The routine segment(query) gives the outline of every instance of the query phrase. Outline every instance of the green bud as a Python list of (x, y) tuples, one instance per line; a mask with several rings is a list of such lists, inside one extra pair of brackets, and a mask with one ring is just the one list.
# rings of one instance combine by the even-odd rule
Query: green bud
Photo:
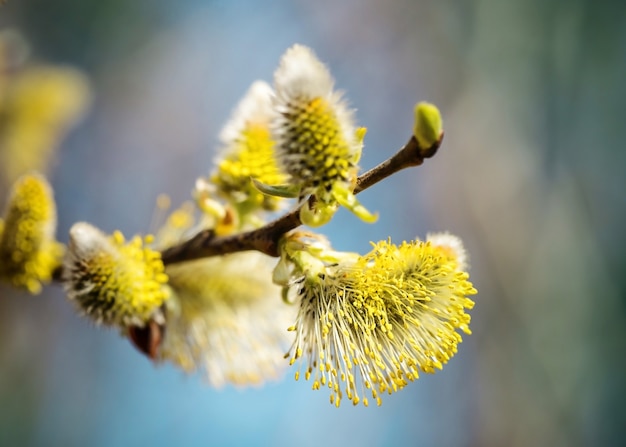
[(442, 119), (439, 109), (433, 104), (425, 102), (419, 102), (415, 107), (415, 117), (413, 130), (413, 134), (419, 144), (421, 149), (427, 149), (434, 145), (441, 137), (443, 129), (442, 126)]

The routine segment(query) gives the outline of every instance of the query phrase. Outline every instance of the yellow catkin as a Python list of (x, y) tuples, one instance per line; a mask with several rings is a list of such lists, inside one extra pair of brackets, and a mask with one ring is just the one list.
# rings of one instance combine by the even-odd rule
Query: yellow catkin
[(306, 202), (299, 215), (303, 223), (310, 226), (320, 226), (329, 221), (339, 205), (344, 206), (366, 222), (375, 222), (376, 216), (368, 212), (357, 200), (353, 193), (358, 173), (358, 163), (362, 151), (365, 128), (355, 128), (353, 113), (333, 86), (334, 82), (328, 70), (310, 49), (301, 45), (294, 45), (286, 51), (274, 76), (274, 85), (276, 93), (275, 105), (276, 113), (273, 129), (277, 147), (276, 151), (280, 166), (289, 176), (290, 185), (298, 190), (301, 199), (313, 194), (316, 198), (316, 204)]
[(279, 168), (275, 150), (275, 143), (270, 130), (272, 118), (272, 88), (264, 81), (256, 81), (251, 86), (237, 106), (231, 117), (222, 130), (220, 137), (223, 146), (216, 162), (216, 167), (210, 179), (219, 194), (245, 213), (260, 209), (273, 211), (278, 209), (285, 202), (282, 198), (264, 194), (255, 188), (251, 179), (266, 185), (278, 185), (286, 183), (287, 177)]
[(56, 209), (51, 188), (43, 176), (36, 174), (30, 174), (21, 177), (14, 185), (5, 210), (3, 230), (0, 236), (0, 278), (16, 287), (23, 288), (34, 294), (41, 292), (42, 285), (50, 281), (54, 270), (60, 266), (63, 253), (63, 246), (55, 240), (54, 235), (56, 228)]
[(295, 316), (296, 308), (284, 304), (280, 299), (280, 288), (271, 282), (271, 270), (275, 261), (268, 256), (251, 251), (170, 265), (166, 269), (173, 294), (171, 300), (165, 305), (167, 329), (160, 355), (161, 360), (171, 362), (189, 372), (200, 372), (215, 388), (230, 384), (240, 387), (255, 385), (280, 378), (286, 366), (282, 355), (293, 339), (293, 334), (284, 329)]
[(89, 85), (84, 75), (75, 69), (60, 67), (39, 66), (25, 68), (6, 80), (5, 95), (0, 108), (0, 169), (9, 183), (24, 173), (32, 170), (45, 171), (55, 148), (67, 131), (86, 110), (90, 97)]
[(357, 163), (362, 147), (362, 131), (355, 128), (352, 113), (338, 94), (333, 91), (333, 80), (328, 70), (310, 49), (301, 45), (293, 45), (283, 56), (274, 77), (276, 96), (276, 106), (279, 113), (274, 127), (278, 158), (284, 171), (290, 175), (290, 182), (301, 187), (302, 195), (316, 194), (321, 201), (331, 201), (331, 192), (334, 184), (347, 185), (352, 184), (357, 175)]
[[(371, 252), (353, 262), (341, 263), (328, 267), (326, 273), (303, 281), (299, 291), (301, 307), (295, 325), (296, 339), (291, 349), (291, 360), (295, 362), (302, 352), (307, 353), (300, 362), (313, 371), (310, 377), (316, 383), (332, 382), (331, 393), (333, 402), (338, 405), (344, 392), (354, 404), (361, 402), (367, 406), (366, 393), (380, 406), (382, 393), (395, 393), (420, 376), (418, 372), (431, 373), (442, 368), (457, 351), (457, 346), (463, 340), (458, 331), (469, 334), (470, 315), (465, 312), (475, 305), (468, 297), (476, 293), (465, 272), (459, 270), (459, 264), (450, 251), (423, 241), (405, 242), (398, 246), (383, 240), (376, 244)], [(328, 359), (323, 363), (315, 359)]]
[(144, 239), (137, 236), (127, 242), (120, 231), (108, 237), (91, 225), (84, 223), (79, 223), (74, 225), (70, 231), (70, 244), (64, 267), (65, 283), (69, 298), (77, 303), (80, 310), (97, 323), (119, 327), (134, 325), (142, 326), (151, 318), (159, 318), (161, 307), (169, 297), (169, 289), (165, 286), (168, 279), (159, 253), (146, 245), (151, 240), (150, 236)]

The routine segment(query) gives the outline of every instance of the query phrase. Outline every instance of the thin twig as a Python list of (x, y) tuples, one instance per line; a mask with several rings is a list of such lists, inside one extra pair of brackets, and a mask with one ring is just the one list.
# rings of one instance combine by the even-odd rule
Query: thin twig
[[(216, 237), (212, 230), (203, 230), (188, 240), (166, 249), (161, 253), (164, 264), (172, 264), (207, 257), (250, 250), (256, 250), (271, 256), (278, 256), (278, 242), (283, 235), (301, 225), (299, 208), (257, 229), (229, 236)], [(393, 156), (379, 165), (359, 176), (354, 192), (356, 194), (372, 186), (380, 181), (405, 168), (421, 165), (425, 159), (434, 156), (441, 144), (443, 137), (443, 133), (439, 140), (429, 148), (422, 150), (414, 136)]]

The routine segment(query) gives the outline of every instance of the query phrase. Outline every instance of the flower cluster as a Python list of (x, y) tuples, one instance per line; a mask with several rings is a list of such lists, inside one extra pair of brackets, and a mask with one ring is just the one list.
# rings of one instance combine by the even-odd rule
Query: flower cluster
[[(380, 406), (382, 394), (395, 392), (419, 377), (419, 372), (432, 373), (441, 368), (456, 352), (462, 336), (456, 330), (469, 334), (470, 317), (465, 311), (475, 304), (467, 297), (476, 293), (464, 270), (464, 251), (459, 239), (449, 235), (442, 237), (436, 235), (429, 241), (405, 242), (398, 246), (386, 241), (375, 244), (371, 252), (363, 256), (343, 254), (317, 248), (309, 250), (304, 246), (294, 252), (294, 241), (285, 245), (284, 258), (295, 264), (296, 279), (287, 286), (295, 289), (300, 308), (296, 323), (289, 329), (295, 332), (296, 338), (290, 350), (290, 363), (304, 363), (304, 377), (313, 381), (313, 389), (329, 387), (331, 403), (339, 406), (344, 396), (354, 404), (369, 404), (369, 394)], [(296, 380), (300, 377), (300, 367), (296, 373)]]
[[(153, 236), (136, 236), (127, 241), (119, 230), (110, 235), (83, 221), (71, 226), (67, 248), (55, 240), (56, 214), (51, 188), (40, 174), (25, 175), (15, 183), (0, 225), (0, 280), (36, 293), (54, 277), (63, 283), (69, 299), (81, 313), (99, 325), (116, 328), (155, 363), (170, 362), (186, 372), (199, 372), (214, 387), (258, 385), (280, 377), (288, 365), (296, 365), (295, 377), (312, 381), (313, 389), (329, 388), (331, 403), (337, 406), (344, 400), (367, 405), (401, 389), (424, 373), (433, 373), (454, 357), (463, 334), (470, 334), (468, 311), (475, 305), (469, 297), (476, 293), (467, 273), (468, 259), (460, 238), (446, 233), (431, 234), (424, 240), (393, 244), (390, 240), (378, 242), (367, 255), (335, 251), (326, 238), (314, 232), (294, 230), (301, 223), (315, 228), (328, 222), (341, 205), (368, 223), (377, 220), (355, 197), (377, 168), (358, 178), (365, 129), (357, 127), (352, 113), (325, 65), (306, 46), (295, 45), (285, 52), (274, 75), (273, 87), (261, 80), (253, 83), (220, 135), (221, 147), (212, 172), (195, 182), (191, 201), (173, 211)], [(36, 70), (14, 82), (3, 78), (3, 42), (0, 34), (0, 147), (17, 161), (15, 147), (28, 148), (27, 154), (40, 154), (34, 147), (51, 147), (58, 128), (74, 114), (83, 95), (80, 79), (67, 72)], [(419, 164), (438, 149), (443, 136), (441, 116), (434, 105), (420, 102), (415, 109), (413, 132), (403, 156), (414, 158), (398, 168)], [(239, 248), (206, 258), (203, 244), (216, 240)], [(169, 197), (160, 195), (156, 203), (163, 217), (170, 208)], [(271, 223), (272, 213), (285, 209), (293, 198), (291, 211)], [(187, 254), (195, 249), (188, 257), (168, 258), (170, 251)], [(261, 240), (271, 246), (267, 251), (252, 243)], [(278, 262), (262, 252), (278, 255)]]
[(329, 221), (339, 205), (344, 206), (369, 223), (377, 219), (359, 203), (353, 193), (356, 183), (365, 129), (355, 127), (353, 114), (339, 92), (334, 90), (334, 82), (328, 70), (309, 48), (299, 45), (295, 45), (284, 54), (274, 76), (274, 89), (262, 81), (256, 81), (235, 111), (231, 120), (222, 133), (221, 139), (224, 146), (215, 171), (209, 179), (219, 194), (237, 205), (239, 212), (253, 212), (259, 206), (266, 210), (277, 210), (281, 198), (297, 197), (301, 206), (300, 216), (304, 224), (317, 227)]

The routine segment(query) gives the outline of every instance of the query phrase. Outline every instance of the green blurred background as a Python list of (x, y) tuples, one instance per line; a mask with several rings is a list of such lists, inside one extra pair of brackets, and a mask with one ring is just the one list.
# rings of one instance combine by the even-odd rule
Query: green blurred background
[(381, 213), (379, 223), (367, 226), (343, 211), (324, 230), (338, 249), (366, 252), (370, 242), (391, 237), (397, 242), (445, 229), (463, 237), (471, 258), (471, 276), (479, 291), (472, 317), (473, 336), (466, 337), (457, 356), (438, 374), (421, 378), (396, 395), (386, 397), (381, 408), (330, 407), (326, 393), (311, 391), (308, 382), (293, 382), (290, 372), (283, 382), (252, 390), (217, 390), (168, 366), (155, 368), (116, 333), (97, 329), (74, 313), (57, 286), (34, 298), (0, 286), (0, 446), (260, 445), (570, 446), (620, 446), (626, 442), (626, 275), (626, 150), (626, 5), (620, 1), (459, 0), (237, 1), (10, 0), (0, 8), (0, 29), (16, 28), (30, 44), (32, 61), (73, 65), (89, 74), (95, 98), (87, 117), (64, 139), (48, 172), (59, 204), (59, 239), (66, 242), (69, 226), (86, 219), (107, 231), (147, 232), (157, 194), (167, 191), (176, 203), (188, 197), (194, 178), (210, 172), (218, 133), (234, 105), (254, 79), (270, 80), (282, 52), (294, 43), (310, 45), (327, 64), (357, 112), (359, 124), (369, 127), (361, 166), (368, 168), (393, 154), (409, 137), (414, 102), (429, 99), (442, 109), (446, 136), (439, 154), (419, 168), (401, 173), (359, 196), (366, 207)]

